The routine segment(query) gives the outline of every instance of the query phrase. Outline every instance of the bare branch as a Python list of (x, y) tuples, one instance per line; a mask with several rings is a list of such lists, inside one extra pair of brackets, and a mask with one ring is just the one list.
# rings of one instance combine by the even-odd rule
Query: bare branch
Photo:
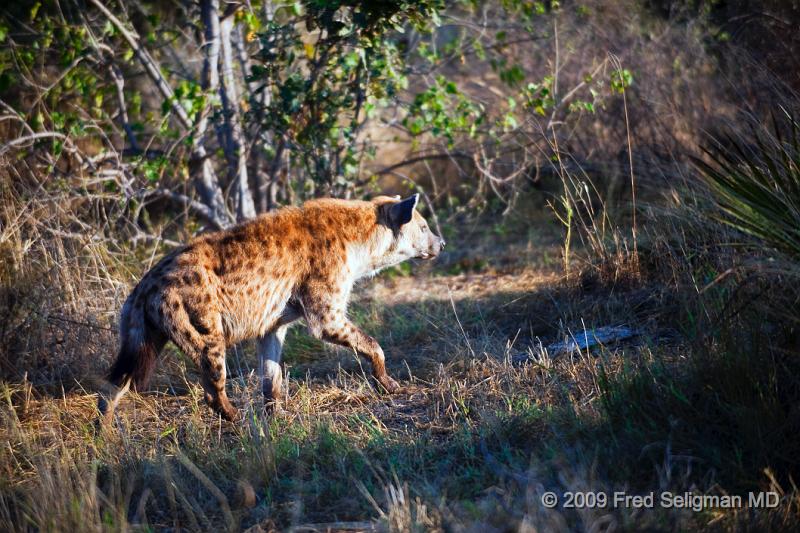
[(415, 164), (416, 163), (430, 160), (447, 159), (452, 159), (457, 158), (471, 161), (473, 159), (471, 155), (464, 152), (447, 152), (443, 153), (436, 153), (424, 154), (406, 159), (397, 163), (387, 166), (373, 173), (376, 175), (390, 174), (403, 167)]
[(66, 140), (67, 138), (64, 134), (57, 132), (52, 132), (48, 131), (46, 132), (33, 133), (13, 140), (0, 146), (0, 155), (4, 154), (13, 148), (22, 145), (34, 142), (37, 140), (48, 138), (53, 138)]
[(157, 64), (146, 50), (139, 43), (138, 36), (130, 30), (112, 13), (104, 6), (100, 0), (90, 0), (91, 3), (96, 6), (120, 33), (133, 50), (136, 56), (144, 67), (149, 77), (153, 80), (162, 96), (170, 103), (173, 110), (182, 124), (187, 130), (192, 128), (192, 122), (186, 110), (174, 96), (172, 89), (164, 78)]
[(114, 80), (117, 91), (117, 95), (119, 110), (119, 116), (121, 124), (128, 137), (133, 153), (142, 153), (141, 147), (138, 144), (135, 134), (130, 124), (124, 94), (124, 78), (119, 68), (112, 63), (109, 67), (109, 72)]
[(201, 217), (218, 229), (224, 228), (217, 221), (212, 210), (207, 205), (188, 196), (177, 192), (162, 188), (150, 189), (143, 192), (142, 196), (147, 199), (164, 199), (188, 209), (195, 214)]

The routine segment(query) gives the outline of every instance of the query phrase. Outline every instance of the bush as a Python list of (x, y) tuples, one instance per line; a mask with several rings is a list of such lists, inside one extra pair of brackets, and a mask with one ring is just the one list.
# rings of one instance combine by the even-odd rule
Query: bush
[(725, 144), (717, 141), (705, 151), (711, 162), (695, 159), (696, 163), (706, 182), (713, 191), (720, 218), (725, 224), (754, 237), (768, 246), (795, 258), (800, 258), (800, 126), (792, 113), (781, 108), (782, 120), (774, 119), (773, 131), (752, 128), (752, 142), (740, 136), (727, 136)]

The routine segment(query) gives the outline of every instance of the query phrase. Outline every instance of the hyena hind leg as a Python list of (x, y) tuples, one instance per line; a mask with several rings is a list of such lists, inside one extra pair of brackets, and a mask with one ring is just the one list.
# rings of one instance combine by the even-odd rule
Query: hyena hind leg
[(199, 366), (205, 399), (208, 405), (226, 420), (234, 420), (238, 412), (230, 403), (225, 390), (226, 377), (225, 358), (226, 347), (222, 330), (221, 318), (218, 314), (206, 312), (195, 308), (187, 308), (178, 300), (166, 300), (173, 305), (165, 306), (165, 321), (169, 326), (168, 334), (171, 341)]
[(230, 422), (236, 418), (237, 411), (230, 402), (225, 389), (226, 381), (225, 355), (226, 347), (221, 335), (205, 335), (196, 342), (191, 342), (185, 335), (173, 335), (172, 340), (185, 354), (198, 364), (201, 375), (201, 384), (204, 390), (204, 397), (207, 404), (217, 413)]

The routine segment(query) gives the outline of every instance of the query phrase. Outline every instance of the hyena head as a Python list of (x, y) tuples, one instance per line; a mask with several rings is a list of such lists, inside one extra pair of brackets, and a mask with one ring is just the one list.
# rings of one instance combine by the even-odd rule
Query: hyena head
[(417, 258), (427, 260), (437, 257), (445, 246), (444, 239), (432, 232), (426, 220), (416, 209), (419, 197), (418, 193), (404, 199), (381, 197), (374, 200), (379, 206), (379, 223), (391, 231), (391, 243), (388, 249), (383, 255), (380, 262), (387, 266), (399, 263), (411, 258)]

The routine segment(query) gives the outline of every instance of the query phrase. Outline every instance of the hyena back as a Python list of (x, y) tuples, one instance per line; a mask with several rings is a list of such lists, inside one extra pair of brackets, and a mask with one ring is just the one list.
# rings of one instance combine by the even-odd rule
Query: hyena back
[(400, 387), (385, 371), (384, 354), (379, 344), (349, 321), (345, 311), (354, 282), (410, 258), (432, 259), (444, 248), (444, 240), (433, 233), (416, 209), (418, 194), (405, 199), (379, 197), (370, 202), (326, 199), (307, 202), (300, 208), (285, 208), (223, 231), (201, 235), (163, 258), (155, 267), (148, 271), (126, 300), (120, 316), (120, 351), (108, 374), (108, 387), (100, 396), (98, 405), (103, 421), (110, 421), (117, 403), (132, 385), (140, 391), (146, 385), (161, 350), (168, 339), (199, 365), (206, 402), (225, 419), (234, 419), (236, 412), (225, 393), (225, 347), (246, 339), (258, 338), (259, 369), (265, 398), (275, 400), (281, 395), (282, 375), (279, 363), (286, 330), (295, 319), (304, 318), (312, 336), (353, 349), (372, 363), (373, 376), (390, 393)]

